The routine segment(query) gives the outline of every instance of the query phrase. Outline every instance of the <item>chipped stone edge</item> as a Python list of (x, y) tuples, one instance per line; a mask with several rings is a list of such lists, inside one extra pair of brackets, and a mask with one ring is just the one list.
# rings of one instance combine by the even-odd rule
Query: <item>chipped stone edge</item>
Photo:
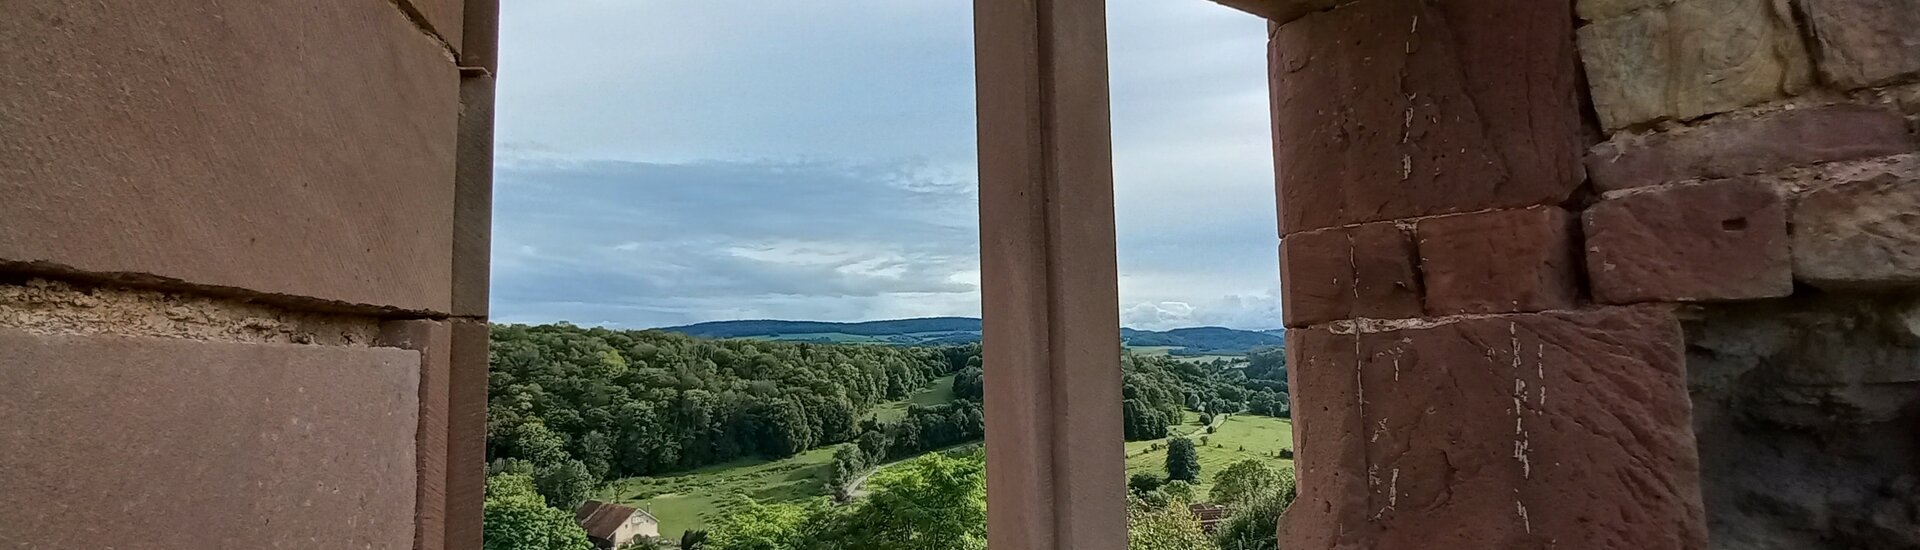
[(264, 303), (179, 292), (111, 286), (90, 287), (36, 276), (20, 284), (0, 284), (0, 328), (39, 335), (151, 337), (225, 343), (296, 344), (354, 347), (378, 346), (381, 318), (343, 313), (301, 311)]

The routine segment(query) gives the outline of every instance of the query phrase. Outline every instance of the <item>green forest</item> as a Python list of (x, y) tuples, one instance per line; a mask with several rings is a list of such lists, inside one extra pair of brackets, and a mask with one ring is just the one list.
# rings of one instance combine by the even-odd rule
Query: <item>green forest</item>
[[(831, 469), (819, 501), (760, 503), (743, 494), (729, 500), (705, 530), (686, 531), (689, 540), (647, 541), (661, 548), (758, 549), (935, 547), (984, 547), (984, 467), (978, 445), (930, 454), (984, 438), (984, 366), (979, 345), (903, 346), (705, 339), (661, 331), (624, 331), (563, 325), (495, 325), (492, 335), (487, 452), (489, 462), (488, 549), (578, 548), (568, 530), (573, 506), (620, 480), (650, 478), (742, 463), (832, 453)], [(1257, 353), (1242, 362), (1202, 362), (1118, 351), (1122, 356), (1125, 437), (1131, 442), (1183, 437), (1169, 432), (1197, 411), (1203, 418), (1240, 413), (1287, 417), (1285, 362), (1277, 351)], [(1192, 518), (1181, 504), (1180, 514), (1153, 513), (1201, 497), (1157, 488), (1135, 494), (1135, 506), (1150, 508), (1134, 520)], [(970, 518), (977, 503), (979, 519), (943, 526), (915, 506), (939, 507), (941, 519)], [(898, 459), (906, 461), (875, 472), (859, 499), (849, 492), (873, 470)], [(924, 403), (927, 394), (950, 401)], [(936, 380), (945, 392), (926, 391)], [(490, 537), (501, 529), (502, 545)]]

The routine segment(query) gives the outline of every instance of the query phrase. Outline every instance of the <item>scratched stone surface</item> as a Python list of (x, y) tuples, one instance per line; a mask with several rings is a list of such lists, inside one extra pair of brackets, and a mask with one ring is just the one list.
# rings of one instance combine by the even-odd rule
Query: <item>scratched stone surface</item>
[[(1490, 316), (1424, 327), (1345, 336), (1330, 332), (1309, 340), (1327, 348), (1354, 341), (1356, 351), (1301, 365), (1296, 377), (1322, 391), (1349, 389), (1348, 395), (1316, 397), (1337, 404), (1352, 398), (1353, 406), (1308, 411), (1317, 427), (1299, 434), (1302, 464), (1338, 464), (1354, 454), (1364, 483), (1338, 483), (1321, 473), (1312, 487), (1303, 481), (1301, 498), (1344, 513), (1318, 515), (1318, 540), (1290, 539), (1290, 547), (1328, 547), (1345, 544), (1384, 548), (1616, 548), (1683, 549), (1704, 547), (1705, 532), (1678, 321), (1662, 307), (1624, 308)], [(1354, 365), (1334, 364), (1344, 356)]]

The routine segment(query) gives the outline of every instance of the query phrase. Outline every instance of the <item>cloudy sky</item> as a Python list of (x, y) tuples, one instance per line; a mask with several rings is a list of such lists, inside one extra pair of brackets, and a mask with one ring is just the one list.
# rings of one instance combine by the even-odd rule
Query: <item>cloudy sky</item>
[[(960, 0), (504, 0), (497, 136), (493, 312), (499, 322), (552, 322), (636, 328), (744, 318), (849, 321), (936, 315), (979, 315), (979, 298), (971, 2)], [(1265, 22), (1199, 0), (1109, 0), (1122, 321), (1130, 327), (1156, 329), (1202, 325), (1279, 327), (1271, 161), (1264, 75)]]

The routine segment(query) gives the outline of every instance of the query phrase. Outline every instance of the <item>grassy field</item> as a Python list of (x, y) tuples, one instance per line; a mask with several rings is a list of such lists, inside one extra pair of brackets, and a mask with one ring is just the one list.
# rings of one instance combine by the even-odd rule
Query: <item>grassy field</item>
[[(731, 462), (669, 476), (631, 478), (614, 481), (593, 498), (635, 505), (652, 512), (660, 521), (661, 535), (676, 539), (683, 531), (705, 527), (707, 523), (730, 512), (737, 495), (746, 495), (765, 503), (794, 502), (825, 496), (833, 451), (829, 446), (777, 461), (754, 459)], [(1215, 434), (1205, 435), (1197, 412), (1187, 411), (1172, 433), (1183, 434), (1202, 431), (1193, 437), (1208, 436), (1207, 444), (1199, 447), (1203, 481), (1196, 493), (1204, 495), (1212, 475), (1233, 462), (1247, 458), (1265, 459), (1288, 465), (1290, 461), (1271, 457), (1271, 453), (1291, 446), (1291, 424), (1288, 420), (1240, 414), (1224, 419)], [(904, 401), (890, 402), (877, 407), (873, 413), (888, 421), (903, 417), (909, 404), (938, 404), (952, 400), (951, 377), (942, 377)], [(1128, 474), (1146, 472), (1164, 476), (1165, 439), (1126, 443)], [(1150, 449), (1156, 442), (1162, 449)]]
[(933, 380), (927, 387), (912, 395), (906, 400), (883, 403), (874, 408), (872, 416), (884, 422), (892, 422), (905, 418), (909, 405), (920, 405), (927, 406), (948, 403), (954, 399), (953, 386), (954, 376), (950, 375)]
[(746, 495), (764, 503), (793, 502), (826, 495), (825, 485), (830, 475), (833, 447), (812, 450), (783, 460), (773, 461), (754, 459), (716, 465), (671, 476), (630, 478), (615, 481), (594, 498), (630, 504), (651, 511), (660, 521), (661, 535), (676, 539), (685, 530), (703, 528), (708, 521), (723, 515), (733, 507), (736, 495)]
[[(826, 484), (831, 472), (833, 447), (824, 447), (777, 461), (753, 459), (721, 464), (668, 476), (628, 478), (614, 481), (593, 498), (633, 505), (651, 511), (660, 521), (661, 535), (676, 539), (684, 530), (704, 528), (708, 521), (728, 514), (736, 501), (735, 495), (746, 495), (764, 503), (795, 502), (827, 495)], [(910, 404), (932, 405), (952, 401), (952, 375), (932, 381), (928, 387), (902, 401), (883, 403), (875, 408), (874, 414), (887, 421), (903, 419)]]
[[(1270, 460), (1279, 465), (1291, 466), (1291, 460), (1275, 458), (1274, 453), (1292, 446), (1291, 420), (1242, 414), (1228, 417), (1213, 435), (1199, 434), (1193, 437), (1198, 449), (1201, 466), (1201, 482), (1196, 488), (1196, 494), (1203, 496), (1211, 486), (1212, 476), (1234, 462), (1246, 459)], [(1126, 444), (1128, 475), (1147, 473), (1165, 476), (1166, 439), (1131, 442)], [(1196, 415), (1190, 414), (1187, 420), (1174, 433), (1187, 433), (1200, 426)], [(1207, 437), (1206, 445), (1200, 445), (1200, 437)], [(1160, 446), (1158, 450), (1152, 449), (1156, 443)]]

